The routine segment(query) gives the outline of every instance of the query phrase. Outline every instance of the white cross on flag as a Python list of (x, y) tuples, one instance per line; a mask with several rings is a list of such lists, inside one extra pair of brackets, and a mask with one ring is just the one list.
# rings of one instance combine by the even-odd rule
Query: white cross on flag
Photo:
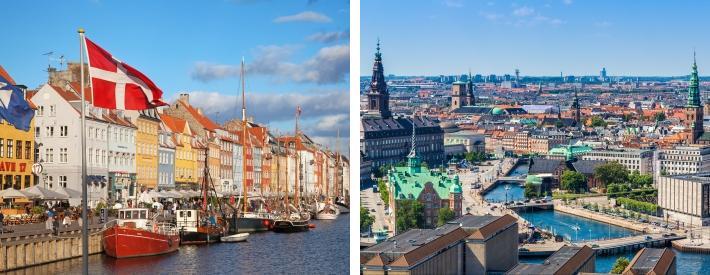
[(115, 58), (108, 52), (97, 45), (87, 38), (85, 38), (85, 43), (87, 51), (89, 71), (92, 87), (92, 98), (94, 106), (108, 109), (131, 110), (142, 110), (167, 105), (162, 99), (162, 91), (147, 77), (139, 71)]

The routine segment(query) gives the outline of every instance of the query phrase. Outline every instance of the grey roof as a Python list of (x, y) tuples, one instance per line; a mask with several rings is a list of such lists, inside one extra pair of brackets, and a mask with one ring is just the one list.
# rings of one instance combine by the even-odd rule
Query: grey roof
[(489, 114), (492, 109), (491, 107), (481, 106), (463, 106), (458, 108), (451, 111), (452, 113), (459, 114)]
[(546, 259), (543, 264), (519, 264), (505, 274), (556, 274), (561, 271), (560, 269), (566, 264), (572, 264), (576, 271), (584, 265), (584, 263), (595, 256), (593, 250), (587, 246), (580, 247), (564, 246), (561, 248)]
[(704, 183), (710, 183), (710, 172), (700, 172), (702, 173), (684, 174), (675, 175), (667, 176), (663, 176), (665, 177), (695, 182)]
[(595, 169), (599, 166), (606, 163), (608, 161), (598, 160), (578, 160), (574, 162), (573, 161), (572, 165), (575, 171), (588, 175), (593, 174)]
[(552, 173), (562, 164), (561, 160), (535, 158), (530, 160), (531, 162), (528, 174)]

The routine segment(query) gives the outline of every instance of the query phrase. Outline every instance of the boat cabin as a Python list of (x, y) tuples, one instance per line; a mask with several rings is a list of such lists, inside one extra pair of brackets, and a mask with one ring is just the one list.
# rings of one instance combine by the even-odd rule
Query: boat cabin
[(150, 214), (149, 210), (144, 208), (127, 208), (123, 209), (118, 209), (118, 215), (117, 224), (120, 226), (125, 226), (139, 228), (146, 228), (148, 222), (151, 217), (149, 216)]
[(198, 210), (190, 209), (183, 210), (176, 210), (176, 227), (184, 231), (196, 231), (199, 224)]

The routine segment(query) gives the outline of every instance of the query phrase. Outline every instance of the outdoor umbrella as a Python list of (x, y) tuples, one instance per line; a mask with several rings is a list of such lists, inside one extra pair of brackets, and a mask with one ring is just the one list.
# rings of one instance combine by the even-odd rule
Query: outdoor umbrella
[(173, 190), (166, 192), (169, 194), (174, 198), (183, 198), (183, 196), (184, 194), (180, 192), (175, 190)]
[(7, 189), (0, 191), (0, 198), (1, 196), (4, 200), (5, 199), (28, 198), (29, 199), (38, 197), (38, 195), (19, 190), (12, 188), (7, 188)]
[(58, 193), (58, 192), (36, 185), (22, 190), (24, 192), (36, 195), (38, 199), (47, 200), (62, 200), (67, 199), (70, 197), (66, 194)]

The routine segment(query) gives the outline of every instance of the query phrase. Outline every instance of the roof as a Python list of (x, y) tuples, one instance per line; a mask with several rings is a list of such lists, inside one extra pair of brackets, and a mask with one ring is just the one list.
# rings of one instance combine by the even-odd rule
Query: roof
[(597, 167), (607, 163), (607, 161), (599, 160), (578, 160), (574, 162), (573, 161), (572, 165), (575, 171), (576, 171), (583, 174), (588, 175), (594, 174), (594, 172)]
[(528, 173), (532, 175), (534, 174), (551, 173), (558, 169), (559, 166), (563, 164), (561, 160), (549, 159), (535, 158), (531, 160), (530, 167)]
[(481, 106), (463, 106), (458, 108), (451, 111), (452, 113), (459, 114), (489, 114), (492, 108), (491, 107)]
[(395, 170), (388, 173), (390, 183), (394, 185), (394, 195), (396, 199), (417, 199), (422, 191), (423, 191), (427, 183), (432, 183), (432, 186), (438, 195), (440, 199), (449, 198), (449, 189), (454, 183), (458, 183), (458, 178), (451, 178), (444, 173), (432, 171), (426, 167), (420, 167), (421, 171), (418, 173), (411, 173), (409, 166), (400, 166), (392, 168)]
[(505, 274), (576, 274), (584, 264), (595, 257), (595, 253), (593, 249), (586, 245), (581, 247), (564, 246), (547, 258), (543, 264), (519, 264)]
[(675, 258), (675, 254), (671, 249), (665, 248), (642, 248), (634, 257), (622, 274), (667, 274), (674, 273), (669, 270), (673, 265)]
[(189, 104), (182, 100), (177, 100), (177, 104), (179, 104), (183, 106), (190, 114), (193, 117), (206, 129), (213, 131), (217, 129), (222, 128), (220, 126), (211, 120)]
[(183, 133), (186, 125), (186, 121), (182, 119), (165, 114), (160, 114), (161, 121), (166, 125), (171, 132), (176, 133)]
[(686, 174), (682, 174), (666, 176), (661, 176), (663, 177), (672, 178), (681, 180), (685, 180), (693, 182), (704, 183), (710, 183), (710, 172), (702, 172), (700, 173)]
[(1, 76), (10, 82), (8, 83), (12, 85), (16, 85), (16, 84), (14, 80), (4, 68), (0, 64), (0, 76)]

